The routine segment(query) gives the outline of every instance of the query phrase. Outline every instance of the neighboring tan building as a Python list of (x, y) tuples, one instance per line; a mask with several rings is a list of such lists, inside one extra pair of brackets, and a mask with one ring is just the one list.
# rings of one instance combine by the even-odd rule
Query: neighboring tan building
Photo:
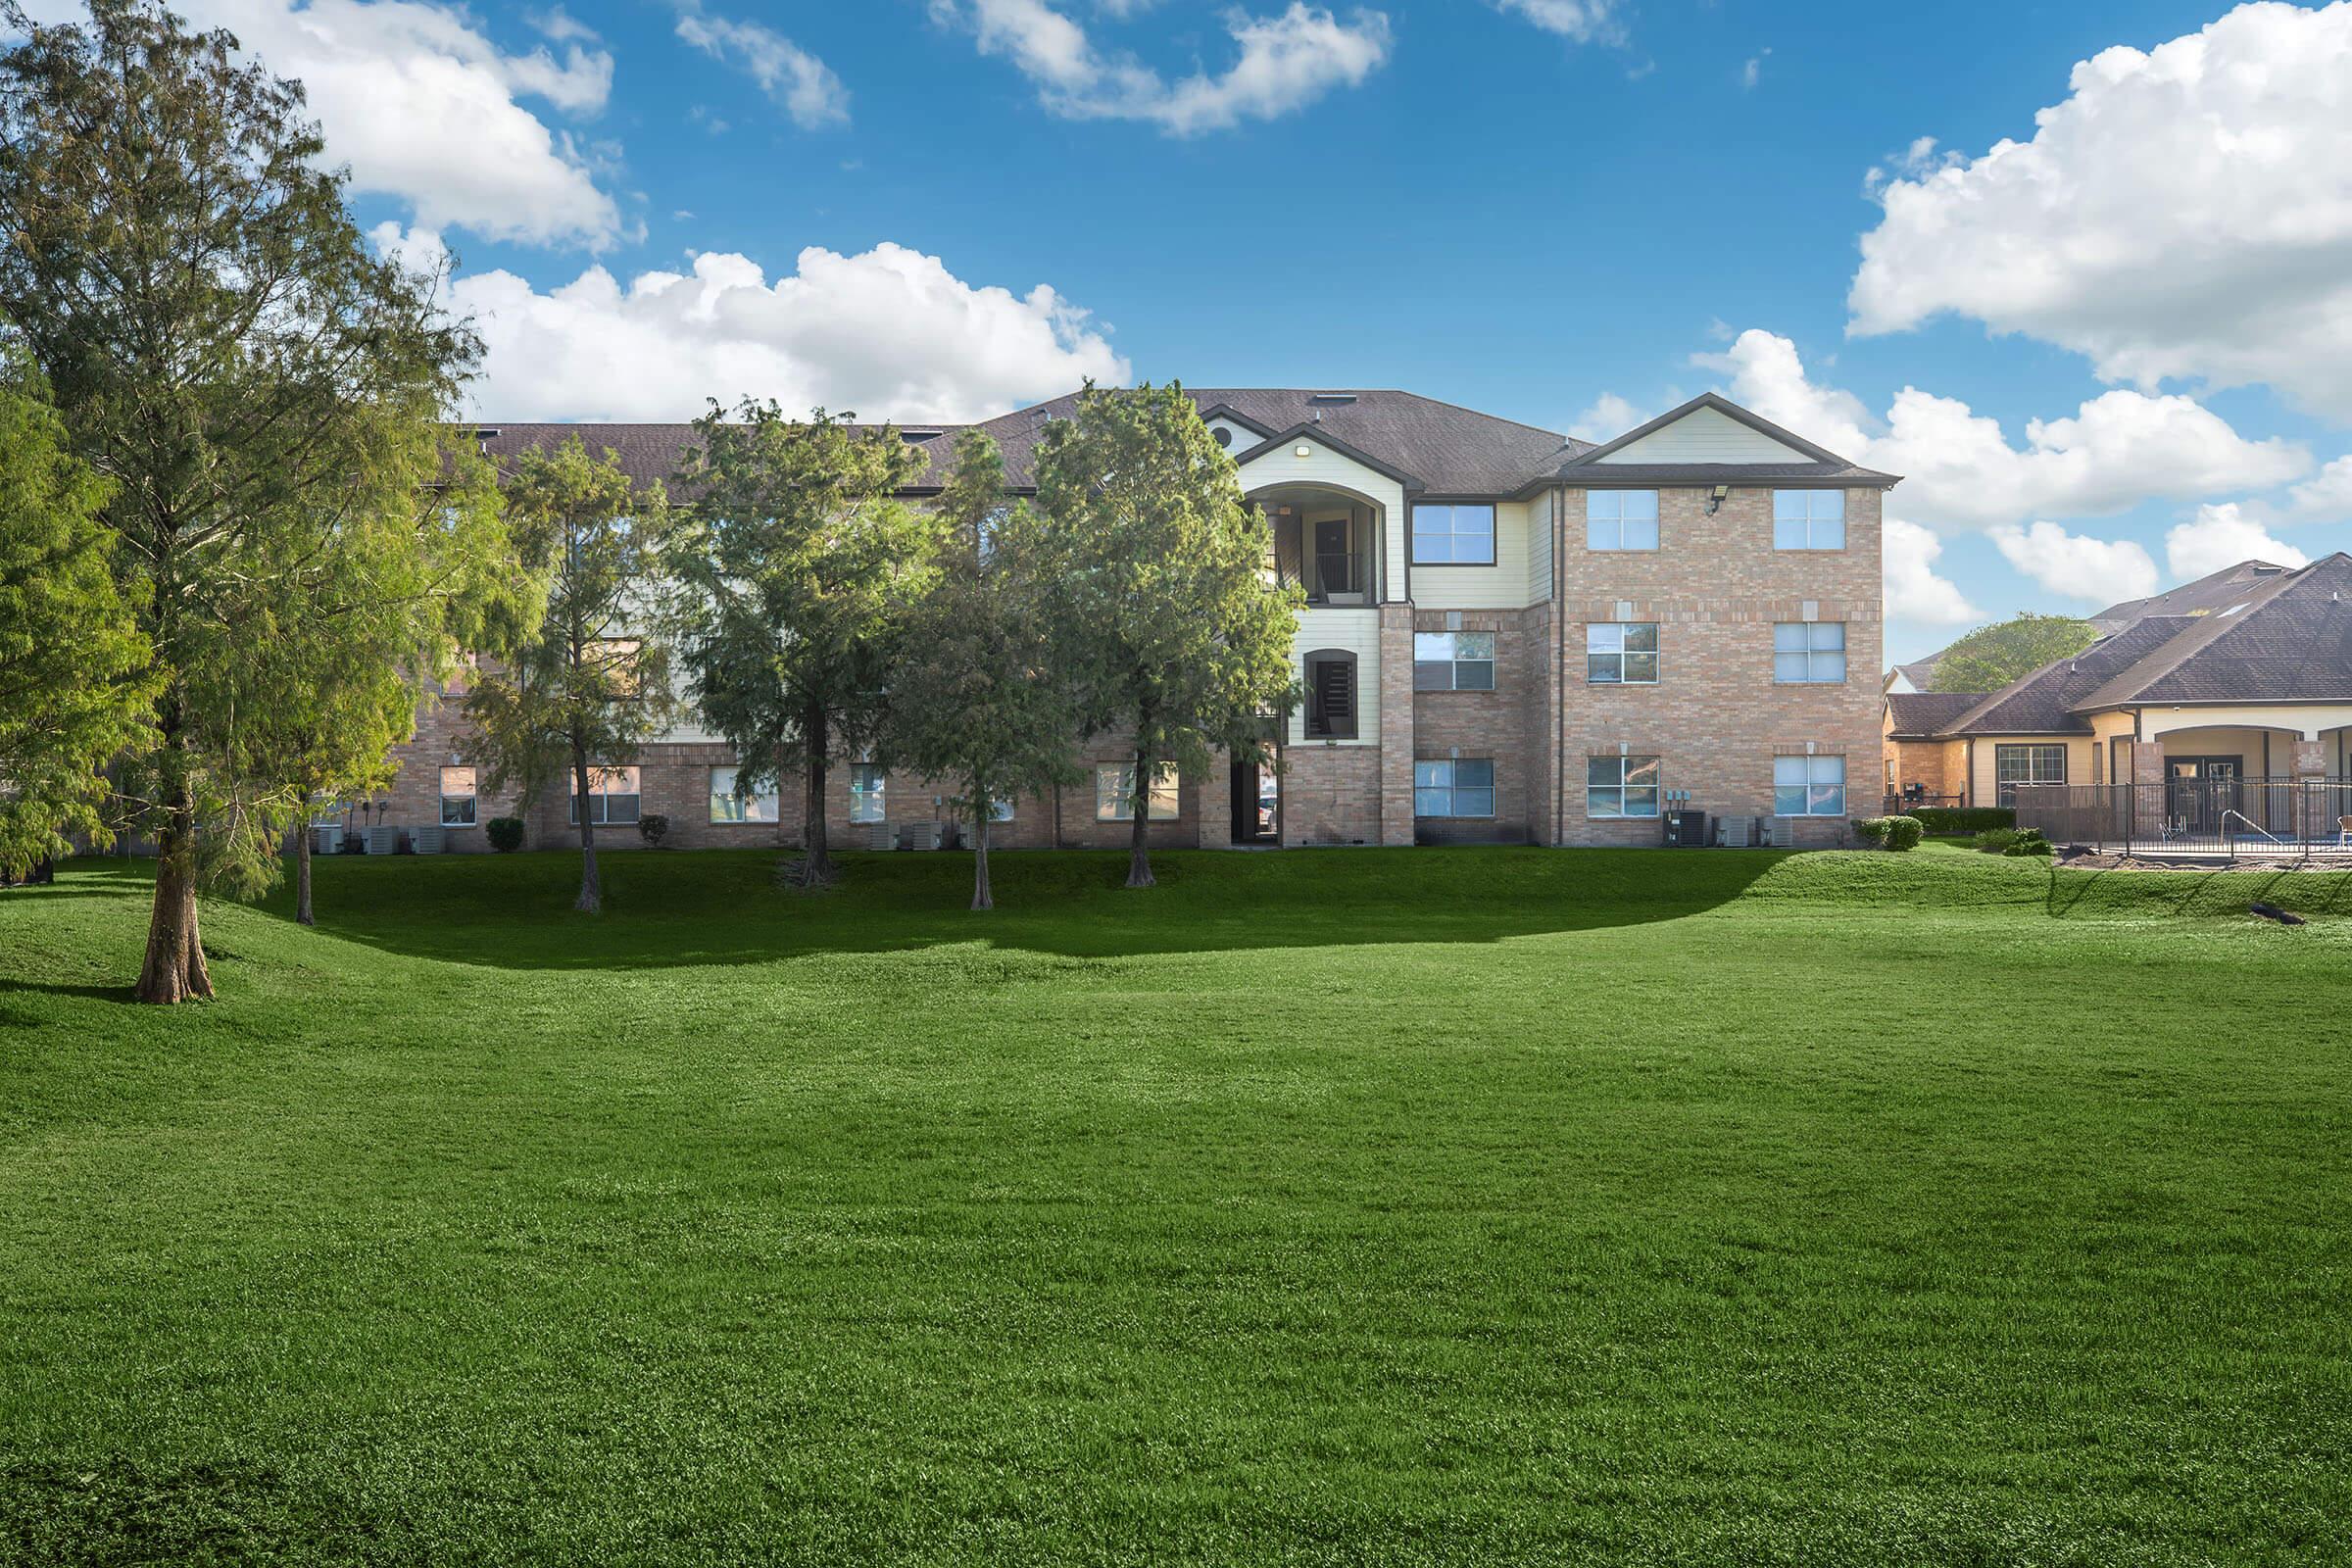
[(1971, 805), (2009, 805), (2018, 784), (2153, 784), (2171, 781), (2316, 780), (2352, 778), (2352, 558), (2340, 553), (2297, 569), (2251, 561), (2149, 599), (2113, 606), (2090, 618), (2103, 635), (2081, 655), (2046, 665), (1994, 694), (1889, 694), (1883, 722), (1886, 793)]
[[(1777, 840), (1829, 845), (1877, 805), (1882, 644), (1881, 500), (1896, 477), (1865, 469), (1711, 394), (1600, 446), (1401, 392), (1236, 389), (1190, 392), (1274, 535), (1270, 569), (1306, 592), (1294, 656), (1305, 702), (1279, 724), (1277, 767), (1225, 766), (1170, 781), (1155, 803), (1152, 842), (1172, 846), (1530, 842), (1548, 845), (1657, 845), (1668, 808), (1777, 819)], [(689, 720), (612, 768), (588, 808), (623, 844), (641, 812), (667, 815), (675, 845), (789, 843), (800, 826), (796, 785), (738, 808), (728, 746)], [(428, 705), (377, 821), (444, 825), (449, 850), (480, 848), (480, 824), (516, 807), (482, 795), (458, 707)], [(1003, 847), (1121, 846), (1128, 840), (1121, 744), (1107, 736), (1080, 750), (1088, 781), (1048, 798), (1017, 801), (993, 837)], [(846, 760), (832, 769), (836, 831), (855, 846), (876, 825), (924, 824), (948, 816), (939, 786)], [(481, 445), (496, 460), (579, 433), (593, 451), (610, 447), (639, 482), (667, 478), (692, 432), (688, 425), (486, 425)], [(1016, 494), (1028, 491), (1038, 435), (1075, 405), (1066, 397), (987, 421)], [(914, 499), (937, 493), (956, 431), (926, 426), (901, 432), (932, 459)], [(574, 842), (566, 801), (527, 813), (534, 845)]]

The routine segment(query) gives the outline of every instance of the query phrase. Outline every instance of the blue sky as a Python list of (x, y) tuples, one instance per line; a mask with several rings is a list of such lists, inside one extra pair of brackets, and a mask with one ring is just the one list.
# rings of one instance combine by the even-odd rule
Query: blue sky
[(745, 392), (921, 420), (981, 416), (1062, 389), (1083, 373), (1218, 384), (1396, 385), (1549, 427), (1602, 435), (1712, 386), (1858, 458), (1915, 475), (1889, 507), (1890, 654), (1924, 653), (1974, 619), (2025, 608), (2082, 611), (2251, 553), (2318, 557), (2352, 538), (2351, 407), (2352, 188), (2352, 9), (2089, 3), (1933, 7), (1718, 0), (1392, 0), (1359, 9), (1269, 0), (873, 0), (834, 5), (583, 0), (545, 10), (388, 0), (184, 0), (311, 86), (331, 153), (352, 163), (363, 219), (421, 261), (455, 250), (452, 296), (484, 322), (482, 413), (509, 417), (682, 417)]

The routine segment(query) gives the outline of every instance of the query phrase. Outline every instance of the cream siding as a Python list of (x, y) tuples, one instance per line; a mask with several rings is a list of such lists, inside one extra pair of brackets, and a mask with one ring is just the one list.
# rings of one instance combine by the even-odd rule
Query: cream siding
[(1973, 806), (1999, 806), (1996, 747), (2007, 745), (2064, 745), (2067, 753), (2066, 784), (2084, 785), (2093, 782), (2093, 755), (2099, 744), (2090, 736), (2055, 736), (2047, 735), (1981, 736), (1972, 737), (1975, 755), (1971, 771), (1969, 800)]
[(1380, 613), (1376, 609), (1309, 607), (1300, 612), (1292, 662), (1294, 680), (1303, 685), (1305, 654), (1328, 649), (1348, 651), (1356, 655), (1357, 738), (1334, 741), (1306, 737), (1304, 704), (1294, 710), (1289, 721), (1287, 744), (1299, 747), (1377, 747), (1380, 741)]
[(1531, 605), (1550, 601), (1552, 589), (1554, 540), (1556, 531), (1556, 490), (1545, 489), (1528, 504), (1528, 566), (1526, 602)]
[(1529, 558), (1529, 508), (1525, 503), (1503, 502), (1495, 504), (1495, 563), (1487, 566), (1415, 564), (1411, 576), (1411, 597), (1417, 608), (1428, 610), (1517, 610), (1528, 605)]
[(1781, 443), (1712, 408), (1700, 408), (1662, 428), (1597, 460), (1599, 464), (1762, 463), (1811, 463), (1814, 458)]

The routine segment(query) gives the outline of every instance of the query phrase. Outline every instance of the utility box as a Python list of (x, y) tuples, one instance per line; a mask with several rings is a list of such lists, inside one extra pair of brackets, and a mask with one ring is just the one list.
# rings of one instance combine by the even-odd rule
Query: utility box
[(1706, 812), (1690, 809), (1679, 809), (1664, 813), (1664, 846), (1690, 848), (1703, 847), (1707, 844), (1708, 818)]

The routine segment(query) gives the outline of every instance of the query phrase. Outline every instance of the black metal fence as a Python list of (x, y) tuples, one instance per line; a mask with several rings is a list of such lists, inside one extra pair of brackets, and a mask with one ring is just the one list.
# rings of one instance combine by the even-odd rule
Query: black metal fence
[(2352, 779), (2174, 779), (2161, 783), (2091, 786), (2021, 785), (2014, 787), (2017, 827), (2037, 829), (2056, 846), (2080, 846), (2133, 855), (2237, 858), (2300, 858), (2314, 854), (2352, 853)]
[(1883, 814), (1890, 815), (1902, 814), (1916, 808), (1960, 808), (1966, 804), (1965, 797), (1957, 794), (1942, 795), (1907, 792), (1899, 795), (1889, 794), (1883, 798)]

